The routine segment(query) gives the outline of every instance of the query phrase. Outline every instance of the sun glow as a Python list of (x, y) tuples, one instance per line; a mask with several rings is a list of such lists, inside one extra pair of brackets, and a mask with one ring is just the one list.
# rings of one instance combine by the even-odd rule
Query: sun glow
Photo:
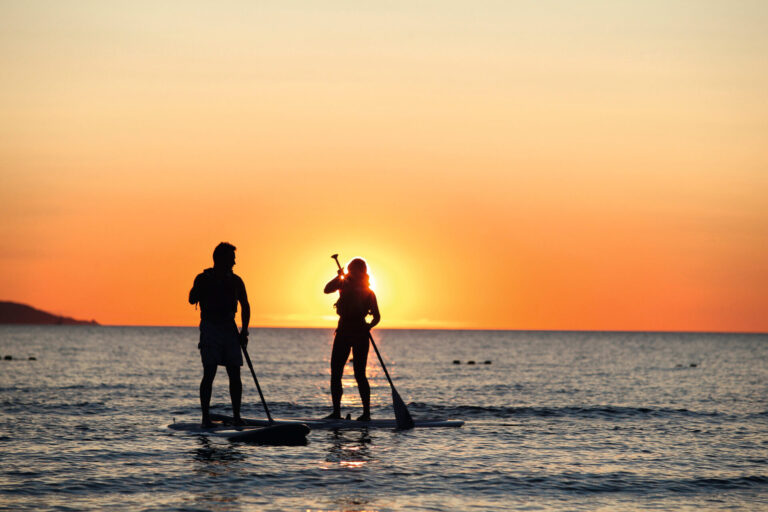
[(333, 253), (346, 265), (356, 254), (370, 259), (383, 328), (432, 328), (768, 331), (768, 269), (762, 249), (768, 242), (766, 133), (768, 70), (761, 57), (768, 52), (768, 2), (742, 2), (737, 11), (718, 1), (696, 10), (664, 3), (617, 2), (609, 9), (556, 0), (569, 16), (555, 16), (547, 5), (516, 9), (513, 2), (494, 2), (465, 24), (464, 9), (453, 3), (404, 2), (381, 17), (376, 9), (308, 9), (299, 16), (278, 2), (232, 10), (190, 10), (188, 2), (132, 3), (129, 10), (108, 1), (91, 10), (70, 2), (1, 2), (0, 19), (13, 29), (0, 31), (0, 60), (9, 79), (0, 81), (0, 219), (0, 299), (27, 303), (50, 312), (115, 325), (198, 325), (200, 313), (185, 300), (195, 275), (211, 264), (211, 251), (222, 240), (238, 246), (236, 272), (247, 284), (252, 327), (334, 327), (336, 294), (323, 294), (324, 285), (338, 275)]

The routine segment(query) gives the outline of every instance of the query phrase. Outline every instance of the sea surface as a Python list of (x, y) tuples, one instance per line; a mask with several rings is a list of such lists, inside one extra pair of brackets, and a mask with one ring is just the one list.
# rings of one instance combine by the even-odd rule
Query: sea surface
[[(174, 421), (199, 420), (198, 386), (201, 375), (196, 329), (83, 326), (1, 326), (0, 339), (0, 365), (0, 510), (201, 510), (224, 511), (277, 510), (326, 511), (569, 510), (768, 510), (768, 335), (729, 334), (375, 330), (379, 345), (398, 390), (415, 418), (464, 419), (463, 428), (397, 430), (312, 431), (305, 446), (259, 446), (173, 431), (166, 426)], [(333, 331), (320, 329), (253, 329), (249, 350), (266, 397), (276, 417), (315, 417), (329, 413), (329, 358)], [(371, 350), (369, 361), (375, 418), (393, 417), (389, 386)], [(265, 417), (253, 381), (244, 366), (244, 416)], [(360, 414), (359, 399), (349, 365), (345, 374), (344, 413)], [(221, 369), (214, 385), (215, 411), (230, 412), (226, 372)]]

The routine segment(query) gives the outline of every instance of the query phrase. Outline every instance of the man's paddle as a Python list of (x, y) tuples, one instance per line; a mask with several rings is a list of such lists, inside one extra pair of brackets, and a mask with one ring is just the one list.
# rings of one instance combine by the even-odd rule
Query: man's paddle
[(274, 420), (272, 418), (263, 394), (256, 376), (252, 363), (245, 346), (241, 346), (243, 353), (244, 354), (249, 368), (252, 375), (257, 388), (264, 408), (269, 422), (270, 424), (274, 424)]
[[(404, 402), (397, 391), (388, 372), (384, 362), (376, 345), (372, 336), (369, 331), (368, 337), (377, 355), (381, 366), (390, 385), (392, 393), (393, 405), (398, 430), (399, 429), (409, 429), (414, 428), (415, 424)], [(338, 253), (331, 256), (335, 261), (340, 272), (343, 273), (343, 269), (338, 259)]]
[(252, 375), (257, 388), (270, 425), (263, 428), (247, 430), (228, 436), (229, 441), (246, 442), (254, 442), (262, 444), (291, 445), (306, 443), (306, 437), (310, 430), (308, 426), (297, 422), (276, 424), (271, 415), (258, 381), (251, 360), (245, 347), (241, 345), (242, 350)]

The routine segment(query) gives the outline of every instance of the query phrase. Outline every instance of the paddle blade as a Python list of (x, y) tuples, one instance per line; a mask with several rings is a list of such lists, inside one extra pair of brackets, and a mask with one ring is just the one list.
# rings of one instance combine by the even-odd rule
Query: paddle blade
[(405, 404), (396, 390), (392, 386), (392, 392), (393, 404), (397, 426), (398, 429), (410, 429), (414, 428), (415, 424)]

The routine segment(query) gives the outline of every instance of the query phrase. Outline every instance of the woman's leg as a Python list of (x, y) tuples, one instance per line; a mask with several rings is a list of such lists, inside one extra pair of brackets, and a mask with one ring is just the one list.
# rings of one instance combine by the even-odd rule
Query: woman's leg
[(343, 342), (337, 335), (333, 345), (331, 359), (331, 391), (333, 407), (333, 412), (327, 418), (341, 418), (340, 409), (340, 405), (343, 392), (342, 381), (343, 370), (349, 356), (351, 346), (347, 343)]
[(370, 421), (370, 388), (366, 373), (367, 360), (369, 348), (367, 333), (366, 334), (365, 340), (357, 340), (353, 347), (353, 360), (354, 372), (363, 406), (363, 415), (358, 418), (359, 421)]

